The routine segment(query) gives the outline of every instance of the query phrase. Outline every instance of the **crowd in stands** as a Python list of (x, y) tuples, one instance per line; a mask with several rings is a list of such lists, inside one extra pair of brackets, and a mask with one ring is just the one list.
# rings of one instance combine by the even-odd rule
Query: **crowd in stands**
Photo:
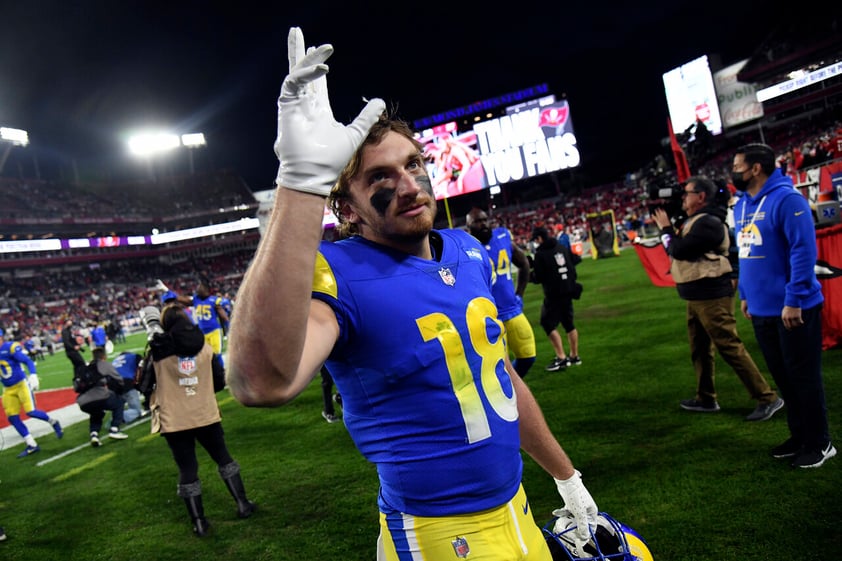
[[(0, 327), (24, 340), (37, 336), (50, 351), (52, 342), (59, 342), (63, 318), (71, 316), (79, 327), (107, 324), (113, 331), (139, 328), (138, 310), (150, 303), (157, 304), (158, 293), (153, 290), (158, 278), (178, 293), (193, 294), (198, 274), (209, 276), (216, 293), (234, 298), (240, 281), (253, 254), (254, 244), (244, 244), (199, 258), (193, 257), (177, 263), (154, 256), (98, 261), (57, 272), (55, 267), (30, 269), (25, 276), (15, 272), (0, 275)], [(48, 218), (60, 221), (69, 216), (139, 216), (149, 212), (177, 214), (193, 210), (253, 203), (253, 198), (237, 176), (222, 174), (214, 178), (202, 177), (179, 178), (148, 189), (138, 185), (113, 187), (108, 191), (35, 181), (0, 179), (0, 194), (7, 202), (0, 211), (0, 217)], [(646, 190), (640, 183), (643, 167), (622, 181), (559, 196), (488, 211), (492, 220), (512, 231), (514, 241), (528, 251), (530, 233), (535, 226), (545, 226), (558, 235), (566, 232), (572, 242), (587, 240), (592, 227), (612, 224), (606, 212), (613, 212), (619, 242), (626, 241), (625, 232), (632, 230), (644, 237), (656, 230), (652, 224)], [(762, 140), (776, 149), (782, 169), (803, 169), (842, 157), (842, 122), (822, 120), (806, 131), (802, 123), (767, 130)], [(703, 158), (691, 162), (691, 172), (727, 180), (734, 148), (742, 143), (760, 140), (755, 132), (728, 139), (717, 138)], [(674, 173), (670, 155), (658, 154), (650, 165), (662, 166), (665, 173)], [(464, 217), (458, 217), (453, 227), (464, 227)]]
[(228, 216), (238, 210), (246, 211), (252, 217), (257, 210), (257, 204), (252, 193), (241, 177), (227, 170), (128, 183), (85, 183), (77, 184), (64, 181), (0, 177), (0, 224), (4, 239), (20, 238), (32, 232), (42, 239), (48, 227), (52, 232), (51, 237), (59, 237), (59, 232), (91, 233), (88, 237), (107, 235), (129, 235), (148, 232), (153, 223), (162, 231), (213, 223), (221, 219), (221, 209)]
[(198, 274), (207, 275), (219, 294), (235, 294), (253, 252), (241, 251), (209, 258), (201, 261), (191, 260), (163, 265), (156, 259), (106, 262), (80, 270), (57, 272), (53, 271), (26, 277), (0, 277), (0, 328), (24, 342), (38, 336), (45, 351), (54, 352), (61, 341), (60, 333), (64, 319), (70, 316), (80, 331), (79, 336), (85, 339), (86, 331), (101, 324), (115, 337), (141, 328), (138, 311), (148, 304), (158, 305), (161, 292), (155, 288), (158, 279), (180, 294), (193, 295)]

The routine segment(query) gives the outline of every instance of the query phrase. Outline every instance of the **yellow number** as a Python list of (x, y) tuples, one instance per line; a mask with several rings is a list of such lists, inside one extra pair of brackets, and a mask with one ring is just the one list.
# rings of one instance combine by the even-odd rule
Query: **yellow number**
[(505, 276), (510, 280), (512, 279), (511, 270), (511, 263), (508, 252), (504, 249), (501, 249), (498, 254), (498, 260), (497, 264), (496, 269), (497, 276)]
[[(468, 363), (462, 339), (452, 320), (442, 313), (434, 313), (417, 319), (416, 323), (425, 342), (436, 340), (441, 345), (454, 392), (460, 407), (469, 442), (473, 443), (489, 438), (491, 434), (488, 418)], [(506, 396), (496, 375), (496, 369), (504, 354), (504, 344), (501, 336), (496, 342), (489, 341), (486, 328), (486, 321), (491, 320), (498, 324), (501, 334), (504, 330), (501, 322), (496, 319), (496, 308), (490, 300), (480, 297), (471, 301), (466, 310), (466, 321), (469, 333), (469, 343), (482, 358), (480, 379), (483, 390), (494, 411), (504, 420), (513, 421), (518, 418), (514, 393), (511, 398)]]
[(208, 320), (212, 319), (211, 308), (209, 305), (204, 304), (196, 306), (195, 311), (195, 315), (200, 319), (204, 320)]

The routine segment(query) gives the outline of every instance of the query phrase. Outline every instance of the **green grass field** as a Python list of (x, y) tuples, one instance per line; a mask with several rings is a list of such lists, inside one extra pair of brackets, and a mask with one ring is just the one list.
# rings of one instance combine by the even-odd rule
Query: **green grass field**
[[(547, 420), (581, 472), (599, 507), (641, 533), (657, 561), (738, 561), (842, 558), (842, 538), (837, 528), (842, 516), (842, 456), (815, 470), (795, 470), (768, 455), (768, 450), (788, 437), (783, 413), (761, 424), (743, 421), (754, 405), (732, 371), (718, 358), (719, 414), (682, 412), (678, 400), (693, 396), (695, 385), (684, 328), (684, 305), (672, 288), (653, 287), (633, 251), (625, 251), (620, 257), (581, 263), (578, 274), (586, 289), (575, 310), (583, 365), (557, 373), (543, 372), (553, 353), (544, 333), (537, 327), (538, 360), (526, 379), (544, 409)], [(87, 445), (87, 422), (67, 427), (64, 439), (40, 436), (41, 453), (22, 459), (15, 458), (22, 445), (0, 451), (0, 522), (10, 538), (0, 544), (0, 561), (35, 560), (182, 561), (186, 559), (298, 560), (374, 560), (377, 531), (377, 473), (355, 450), (342, 424), (327, 424), (322, 418), (318, 378), (294, 403), (278, 409), (252, 409), (241, 406), (225, 391), (218, 393), (229, 448), (241, 466), (246, 488), (260, 509), (251, 519), (237, 520), (234, 504), (205, 451), (199, 450), (206, 514), (214, 528), (207, 539), (194, 538), (182, 500), (176, 496), (177, 470), (163, 438), (149, 434), (148, 422), (127, 430), (130, 440), (110, 441), (97, 450)], [(542, 525), (561, 504), (552, 479), (526, 457), (524, 483), (537, 520)], [(842, 349), (824, 352), (824, 372), (832, 434), (841, 445)], [(43, 388), (69, 386), (69, 361), (61, 354), (38, 363)], [(541, 288), (532, 284), (526, 294), (526, 313), (538, 327)], [(748, 322), (739, 317), (740, 334), (765, 374), (765, 367)], [(136, 334), (124, 346), (141, 349), (144, 337)]]

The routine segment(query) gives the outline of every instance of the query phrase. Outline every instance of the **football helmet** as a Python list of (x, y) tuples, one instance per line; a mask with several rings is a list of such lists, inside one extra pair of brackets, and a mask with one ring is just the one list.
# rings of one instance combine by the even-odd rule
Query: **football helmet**
[[(543, 527), (543, 532), (554, 561), (654, 561), (645, 541), (637, 532), (621, 523), (603, 511), (598, 514), (596, 530), (590, 530), (591, 538), (584, 543), (575, 535), (576, 521), (569, 511), (561, 510), (558, 517), (552, 519)], [(557, 533), (554, 529), (561, 529)]]

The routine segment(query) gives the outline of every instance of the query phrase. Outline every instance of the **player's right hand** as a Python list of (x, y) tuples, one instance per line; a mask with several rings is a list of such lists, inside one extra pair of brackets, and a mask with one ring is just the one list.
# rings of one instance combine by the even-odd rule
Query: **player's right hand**
[(379, 98), (370, 100), (350, 125), (345, 126), (335, 120), (329, 101), (325, 76), (329, 70), (325, 62), (333, 52), (333, 47), (328, 44), (306, 49), (301, 28), (292, 27), (288, 36), (289, 73), (284, 80), (278, 102), (278, 133), (274, 148), (280, 163), (276, 181), (279, 186), (322, 196), (327, 196), (342, 170), (385, 108), (385, 102)]

